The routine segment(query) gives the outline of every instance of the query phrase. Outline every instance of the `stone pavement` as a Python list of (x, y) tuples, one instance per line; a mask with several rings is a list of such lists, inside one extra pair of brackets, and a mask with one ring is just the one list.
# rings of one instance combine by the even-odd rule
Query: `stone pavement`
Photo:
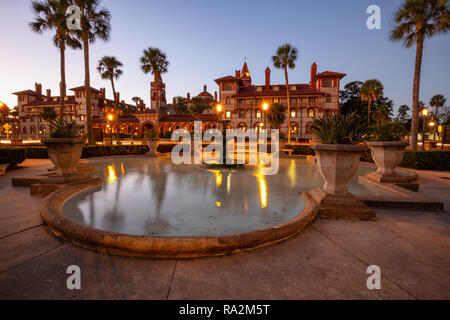
[[(80, 248), (51, 236), (42, 225), (39, 215), (40, 198), (30, 197), (28, 188), (11, 188), (11, 177), (41, 172), (52, 166), (48, 160), (27, 160), (23, 165), (29, 168), (11, 171), (0, 178), (0, 299), (450, 299), (450, 212), (433, 213), (399, 210), (376, 210), (378, 218), (377, 222), (317, 220), (298, 235), (280, 244), (231, 256), (185, 260), (148, 260), (109, 256)], [(447, 211), (450, 207), (450, 181), (441, 177), (450, 177), (450, 172), (420, 172), (421, 194), (444, 202)], [(71, 265), (79, 265), (82, 273), (82, 289), (71, 291), (66, 288), (66, 268)], [(381, 290), (368, 290), (366, 286), (367, 275), (366, 270), (369, 265), (379, 265), (382, 275)]]

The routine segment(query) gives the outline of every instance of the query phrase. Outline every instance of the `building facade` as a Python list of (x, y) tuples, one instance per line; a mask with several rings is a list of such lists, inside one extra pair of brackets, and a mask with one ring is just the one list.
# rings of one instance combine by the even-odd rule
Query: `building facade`
[[(251, 128), (259, 130), (265, 126), (271, 127), (269, 123), (265, 124), (264, 104), (270, 106), (275, 103), (283, 104), (286, 108), (286, 120), (280, 129), (283, 134), (288, 133), (287, 89), (285, 84), (272, 84), (270, 80), (271, 70), (267, 67), (265, 71), (265, 85), (253, 85), (250, 72), (245, 61), (242, 70), (235, 71), (235, 76), (226, 76), (215, 80), (219, 87), (219, 101), (224, 110), (222, 117), (231, 121), (230, 128), (240, 128), (244, 130)], [(316, 62), (311, 67), (310, 84), (289, 84), (291, 113), (291, 137), (309, 139), (313, 137), (310, 130), (314, 118), (321, 117), (325, 114), (332, 114), (339, 111), (339, 99), (340, 81), (346, 74), (328, 71), (318, 73)]]
[[(51, 130), (50, 123), (46, 121), (42, 118), (42, 114), (45, 108), (49, 107), (54, 109), (57, 114), (59, 114), (60, 108), (60, 96), (51, 96), (51, 89), (46, 90), (45, 96), (42, 92), (42, 85), (36, 82), (34, 90), (26, 90), (12, 93), (18, 97), (18, 112), (20, 127), (20, 136), (23, 138), (41, 138), (48, 137)], [(103, 129), (106, 133), (109, 125), (110, 132), (115, 133), (116, 129), (113, 127), (113, 123), (108, 120), (107, 115), (111, 114), (114, 117), (118, 116), (115, 111), (114, 104), (114, 100), (106, 99), (106, 92), (105, 88), (97, 89), (91, 87), (92, 119), (94, 128)], [(86, 134), (87, 130), (87, 121), (86, 98), (85, 87), (81, 86), (70, 89), (74, 94), (65, 97), (64, 116), (65, 120), (74, 120), (86, 127), (83, 130), (82, 134)], [(138, 124), (136, 119), (121, 119), (119, 116), (119, 127), (117, 130), (123, 133), (137, 134), (138, 130)], [(118, 106), (135, 108), (135, 106), (126, 104), (122, 100)], [(118, 94), (118, 100), (121, 96)]]

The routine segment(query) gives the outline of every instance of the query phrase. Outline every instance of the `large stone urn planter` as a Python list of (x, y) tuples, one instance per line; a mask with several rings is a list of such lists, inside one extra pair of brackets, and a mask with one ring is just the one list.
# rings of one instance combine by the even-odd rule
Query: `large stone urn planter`
[(413, 180), (417, 177), (413, 175), (407, 176), (403, 176), (396, 174), (395, 169), (401, 162), (403, 158), (408, 143), (399, 141), (392, 141), (390, 142), (368, 142), (367, 144), (371, 150), (372, 158), (377, 166), (378, 168), (376, 174), (372, 174), (373, 178), (379, 182), (405, 182)]
[(348, 193), (347, 184), (356, 172), (358, 168), (361, 154), (364, 150), (364, 147), (355, 145), (344, 145), (322, 144), (315, 144), (310, 147), (316, 152), (316, 156), (318, 169), (325, 182), (323, 189), (325, 192), (331, 194), (344, 195)]
[(81, 157), (82, 153), (82, 147), (86, 139), (80, 138), (48, 138), (42, 139), (42, 143), (44, 143), (47, 147), (49, 157), (52, 162), (55, 166), (58, 175), (68, 175), (75, 174), (77, 165)]
[(364, 150), (364, 146), (352, 145), (314, 144), (310, 147), (316, 152), (316, 161), (318, 169), (325, 182), (322, 188), (313, 190), (307, 193), (316, 203), (319, 216), (323, 218), (363, 220), (376, 220), (375, 213), (348, 191), (347, 184), (357, 171), (359, 165), (361, 154)]
[(152, 157), (156, 157), (157, 153), (156, 149), (157, 149), (158, 144), (158, 140), (153, 138), (146, 138), (145, 141), (148, 146), (150, 150), (149, 151), (146, 155), (147, 156)]

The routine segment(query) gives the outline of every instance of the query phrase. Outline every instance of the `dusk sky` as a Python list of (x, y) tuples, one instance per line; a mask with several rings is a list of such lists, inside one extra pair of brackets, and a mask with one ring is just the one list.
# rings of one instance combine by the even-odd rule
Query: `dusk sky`
[[(103, 4), (112, 14), (112, 32), (110, 41), (106, 43), (99, 41), (91, 47), (91, 83), (94, 88), (106, 87), (108, 98), (112, 98), (110, 83), (101, 79), (96, 69), (97, 62), (103, 55), (114, 55), (124, 64), (123, 73), (116, 86), (123, 99), (130, 103), (133, 96), (140, 96), (149, 107), (149, 84), (152, 76), (143, 74), (139, 62), (143, 49), (150, 47), (158, 47), (166, 53), (170, 62), (169, 72), (162, 77), (167, 87), (168, 103), (172, 101), (172, 96), (200, 93), (205, 83), (212, 94), (219, 89), (213, 79), (234, 74), (235, 69), (241, 69), (246, 56), (254, 84), (264, 84), (264, 70), (268, 65), (272, 70), (272, 83), (284, 83), (284, 74), (271, 65), (271, 58), (280, 44), (289, 43), (298, 48), (299, 56), (296, 69), (290, 71), (290, 83), (309, 83), (310, 65), (316, 61), (320, 73), (327, 70), (346, 73), (342, 86), (351, 81), (376, 78), (382, 81), (385, 88), (385, 95), (394, 100), (396, 109), (402, 104), (411, 105), (415, 49), (406, 49), (399, 43), (389, 42), (388, 34), (392, 27), (392, 15), (402, 1), (326, 0), (317, 1), (195, 0), (188, 1), (104, 0)], [(12, 109), (17, 103), (17, 98), (10, 93), (27, 89), (34, 89), (34, 82), (42, 83), (43, 91), (51, 89), (53, 95), (59, 95), (59, 53), (51, 40), (53, 33), (47, 32), (42, 35), (32, 33), (28, 25), (33, 19), (30, 0), (0, 0), (0, 41), (0, 99)], [(450, 101), (450, 59), (450, 35), (439, 35), (425, 42), (422, 76), (421, 99), (427, 103), (434, 94), (444, 94)], [(83, 54), (81, 50), (67, 50), (67, 88), (82, 85), (84, 81)], [(366, 10), (370, 4), (379, 5), (382, 11), (382, 30), (369, 30), (366, 26), (367, 15)]]

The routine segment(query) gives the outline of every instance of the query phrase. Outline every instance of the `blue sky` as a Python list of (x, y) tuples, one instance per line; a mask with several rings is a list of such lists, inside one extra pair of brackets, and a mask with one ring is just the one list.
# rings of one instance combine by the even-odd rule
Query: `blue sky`
[[(296, 70), (290, 70), (290, 82), (295, 83), (309, 83), (309, 69), (312, 63), (316, 62), (320, 71), (328, 70), (346, 73), (342, 85), (351, 81), (378, 78), (384, 84), (386, 96), (394, 100), (396, 109), (402, 104), (411, 104), (413, 69), (415, 50), (403, 48), (400, 43), (392, 43), (387, 38), (392, 26), (392, 15), (402, 1), (328, 0), (309, 1), (293, 0), (264, 1), (260, 0), (194, 0), (186, 1), (164, 0), (104, 0), (102, 4), (112, 12), (112, 37), (108, 43), (98, 42), (91, 46), (91, 83), (95, 88), (106, 87), (108, 97), (112, 97), (109, 83), (101, 79), (95, 68), (97, 62), (103, 55), (114, 55), (124, 63), (124, 74), (116, 84), (122, 98), (130, 102), (133, 96), (141, 96), (149, 106), (149, 83), (152, 77), (141, 72), (139, 62), (143, 49), (150, 46), (158, 47), (167, 53), (170, 63), (169, 72), (163, 76), (167, 86), (167, 95), (171, 102), (172, 96), (201, 93), (204, 84), (208, 85), (208, 90), (212, 93), (218, 89), (213, 79), (235, 73), (235, 69), (241, 69), (245, 56), (254, 82), (261, 85), (264, 81), (264, 70), (269, 65), (272, 70), (272, 83), (284, 83), (283, 73), (271, 66), (271, 58), (279, 44), (290, 43), (298, 48), (299, 54)], [(53, 95), (58, 95), (59, 71), (59, 55), (51, 40), (51, 32), (40, 35), (31, 32), (28, 23), (33, 19), (30, 0), (0, 0), (0, 40), (0, 100), (12, 107), (17, 104), (16, 97), (10, 93), (25, 89), (34, 89), (34, 82), (41, 82), (44, 90), (50, 87)], [(450, 43), (448, 33), (426, 41), (422, 73), (421, 99), (427, 103), (434, 94), (444, 94), (450, 101), (450, 62), (448, 58)], [(82, 50), (69, 50), (66, 55), (67, 65), (67, 83), (69, 88), (83, 84), (84, 79)], [(379, 5), (382, 13), (382, 30), (369, 30), (366, 26), (367, 15), (366, 8), (372, 4)]]

